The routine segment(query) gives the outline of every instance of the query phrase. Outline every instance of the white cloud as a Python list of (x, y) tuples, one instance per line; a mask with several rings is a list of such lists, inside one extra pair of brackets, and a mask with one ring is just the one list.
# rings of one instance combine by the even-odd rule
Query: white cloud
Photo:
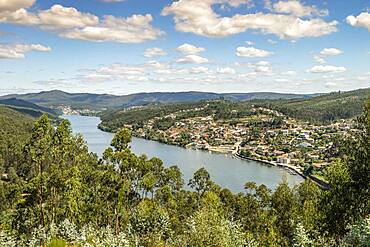
[(285, 71), (281, 73), (282, 75), (293, 76), (298, 74), (294, 71), (290, 70), (289, 71)]
[(321, 64), (325, 64), (326, 63), (325, 58), (326, 57), (332, 56), (336, 56), (341, 54), (344, 53), (340, 50), (336, 48), (325, 48), (318, 53), (320, 54), (314, 54), (313, 58), (314, 58), (315, 61)]
[(167, 54), (164, 50), (160, 48), (155, 47), (153, 48), (149, 48), (145, 50), (143, 55), (146, 57), (150, 58), (158, 56), (166, 56)]
[(269, 56), (273, 54), (273, 52), (268, 51), (260, 49), (259, 49), (252, 47), (238, 47), (236, 51), (236, 55), (239, 57), (265, 57)]
[(236, 74), (236, 70), (230, 67), (225, 67), (223, 68), (217, 68), (217, 73), (222, 74), (227, 74), (232, 75)]
[(206, 58), (196, 55), (187, 55), (183, 57), (176, 60), (176, 63), (185, 64), (189, 64), (193, 63), (200, 64), (209, 63), (209, 60)]
[(122, 43), (141, 43), (147, 41), (156, 39), (163, 34), (160, 30), (153, 28), (150, 23), (152, 22), (152, 16), (149, 14), (145, 15), (134, 15), (130, 17), (126, 18), (120, 18), (112, 16), (105, 16), (104, 20), (100, 22), (100, 24), (96, 26), (88, 26), (84, 28), (80, 29), (69, 30), (69, 31), (61, 34), (61, 36), (73, 39), (77, 39), (100, 42), (107, 41)]
[(32, 51), (43, 52), (50, 52), (52, 48), (37, 44), (29, 44), (31, 45), (26, 44), (6, 45), (0, 44), (0, 59), (10, 59), (25, 58), (25, 54)]
[(125, 18), (108, 15), (101, 18), (89, 13), (83, 13), (72, 7), (65, 7), (57, 4), (46, 10), (42, 10), (35, 13), (27, 11), (24, 7), (13, 11), (0, 12), (0, 23), (12, 23), (22, 25), (29, 25), (36, 26), (47, 31), (52, 31), (65, 38), (76, 39), (99, 42), (108, 41), (122, 43), (139, 43), (156, 39), (165, 33), (153, 27), (151, 23), (153, 19), (150, 14), (142, 15), (135, 15)]
[(275, 12), (280, 13), (291, 14), (295, 16), (302, 17), (315, 15), (322, 16), (327, 16), (328, 14), (328, 10), (319, 10), (314, 6), (306, 6), (302, 4), (299, 0), (289, 0), (287, 1), (280, 1), (272, 5), (272, 10)]
[(196, 74), (201, 74), (206, 73), (210, 70), (206, 67), (202, 67), (202, 66), (200, 67), (195, 67), (190, 69), (189, 72), (189, 73)]
[(36, 0), (0, 0), (0, 12), (7, 11), (15, 11), (19, 9), (25, 8), (29, 8), (30, 7), (34, 4)]
[(370, 30), (370, 15), (368, 12), (364, 12), (357, 16), (352, 16), (352, 15), (347, 17), (346, 19), (347, 23), (351, 25), (352, 26), (359, 27), (363, 27), (368, 29), (369, 32)]
[(313, 57), (316, 62), (321, 64), (325, 64), (326, 62), (324, 58), (322, 56), (315, 54)]
[(185, 44), (182, 45), (176, 48), (176, 50), (184, 54), (197, 54), (205, 51), (205, 48), (201, 47), (197, 47), (193, 45), (185, 43)]
[(149, 61), (145, 64), (145, 65), (151, 68), (160, 69), (165, 69), (169, 67), (169, 65), (165, 63), (161, 63), (157, 61), (153, 60)]
[(221, 1), (223, 0), (219, 1), (222, 3), (223, 2), (228, 4), (233, 7), (239, 7), (240, 5), (244, 5), (253, 6), (253, 1), (251, 0), (235, 0)]
[(267, 61), (260, 61), (258, 62), (254, 65), (261, 66), (271, 66), (271, 63)]
[(265, 74), (272, 73), (272, 68), (269, 66), (258, 66), (256, 67), (255, 68), (255, 72)]
[(347, 71), (348, 70), (344, 67), (341, 67), (325, 65), (317, 65), (319, 66), (315, 66), (307, 70), (308, 73), (339, 73)]
[(290, 82), (290, 80), (285, 78), (278, 78), (274, 80), (275, 82), (280, 83)]
[(211, 37), (224, 37), (244, 32), (251, 29), (260, 31), (264, 33), (274, 34), (283, 39), (297, 39), (305, 37), (316, 37), (332, 33), (337, 31), (337, 21), (327, 22), (320, 18), (308, 19), (302, 19), (294, 15), (257, 13), (249, 14), (239, 14), (229, 17), (223, 17), (218, 14), (212, 9), (212, 5), (229, 2), (226, 0), (179, 0), (164, 8), (161, 15), (174, 15), (174, 19), (177, 31), (194, 33), (199, 35)]
[(320, 50), (320, 55), (325, 56), (334, 56), (339, 55), (343, 53), (341, 50), (334, 48), (327, 48), (323, 49), (321, 52)]
[(39, 12), (38, 16), (40, 23), (42, 29), (49, 30), (67, 29), (78, 28), (83, 28), (87, 26), (91, 26), (99, 24), (99, 18), (96, 16), (88, 13), (84, 13), (80, 12), (76, 9), (71, 7), (67, 8), (60, 5), (53, 5), (50, 9)]
[(245, 43), (249, 46), (255, 45), (254, 44), (254, 42), (250, 41), (246, 41)]

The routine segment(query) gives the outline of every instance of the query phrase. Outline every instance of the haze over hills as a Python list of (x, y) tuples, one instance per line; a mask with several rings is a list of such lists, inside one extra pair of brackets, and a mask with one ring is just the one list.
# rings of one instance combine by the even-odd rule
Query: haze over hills
[(217, 99), (222, 97), (225, 99), (235, 101), (242, 101), (260, 99), (296, 99), (309, 98), (316, 95), (292, 94), (286, 94), (266, 92), (250, 93), (220, 93), (222, 94), (206, 92), (164, 92), (142, 93), (119, 96), (106, 94), (74, 93), (69, 93), (57, 90), (45, 91), (39, 93), (21, 94), (16, 94), (1, 96), (0, 99), (7, 99), (14, 98), (23, 100), (47, 107), (54, 107), (62, 105), (67, 105), (76, 108), (85, 108), (99, 110), (105, 108), (121, 108), (133, 106), (138, 106), (157, 103), (195, 102), (196, 101)]

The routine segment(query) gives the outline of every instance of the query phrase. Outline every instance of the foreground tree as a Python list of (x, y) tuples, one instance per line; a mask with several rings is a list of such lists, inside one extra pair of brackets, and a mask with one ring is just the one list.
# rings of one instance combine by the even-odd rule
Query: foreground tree
[(348, 226), (364, 218), (370, 214), (370, 124), (370, 101), (365, 106), (363, 115), (358, 118), (357, 128), (345, 145), (344, 150), (345, 154), (344, 158), (336, 164), (330, 167), (328, 178), (330, 185), (330, 190), (325, 191), (321, 204), (324, 229), (338, 238), (346, 233)]

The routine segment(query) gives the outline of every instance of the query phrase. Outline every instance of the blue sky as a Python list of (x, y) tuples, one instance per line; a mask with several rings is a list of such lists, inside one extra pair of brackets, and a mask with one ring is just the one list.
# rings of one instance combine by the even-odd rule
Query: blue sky
[(303, 93), (326, 92), (370, 87), (370, 27), (369, 0), (300, 1), (296, 0), (154, 0), (81, 0), (77, 1), (25, 0), (2, 0), (0, 6), (0, 94), (33, 92), (56, 89), (72, 92), (83, 92), (125, 94), (140, 92), (179, 91), (248, 92), (262, 91)]

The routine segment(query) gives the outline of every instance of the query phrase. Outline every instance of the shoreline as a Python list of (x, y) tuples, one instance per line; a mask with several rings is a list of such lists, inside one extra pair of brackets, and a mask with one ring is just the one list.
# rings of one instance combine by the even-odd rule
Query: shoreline
[[(240, 156), (237, 152), (223, 152), (217, 151), (217, 149), (210, 150), (206, 149), (188, 148), (185, 146), (177, 145), (179, 144), (168, 143), (139, 136), (133, 134), (132, 136), (134, 137), (152, 141), (167, 145), (174, 146), (186, 149), (200, 150), (205, 152), (209, 152), (219, 154), (224, 154), (229, 155), (236, 158), (247, 161), (254, 161), (258, 163), (261, 163), (266, 165), (273, 166), (286, 170), (289, 174), (294, 176), (297, 175), (304, 179), (309, 179), (312, 181), (321, 188), (324, 189), (328, 189), (329, 185), (324, 181), (320, 179), (310, 175), (306, 175), (299, 170), (299, 168), (291, 165), (279, 163), (247, 157)], [(97, 128), (104, 132), (110, 133), (114, 133), (116, 132), (109, 131), (104, 129), (99, 126)]]

